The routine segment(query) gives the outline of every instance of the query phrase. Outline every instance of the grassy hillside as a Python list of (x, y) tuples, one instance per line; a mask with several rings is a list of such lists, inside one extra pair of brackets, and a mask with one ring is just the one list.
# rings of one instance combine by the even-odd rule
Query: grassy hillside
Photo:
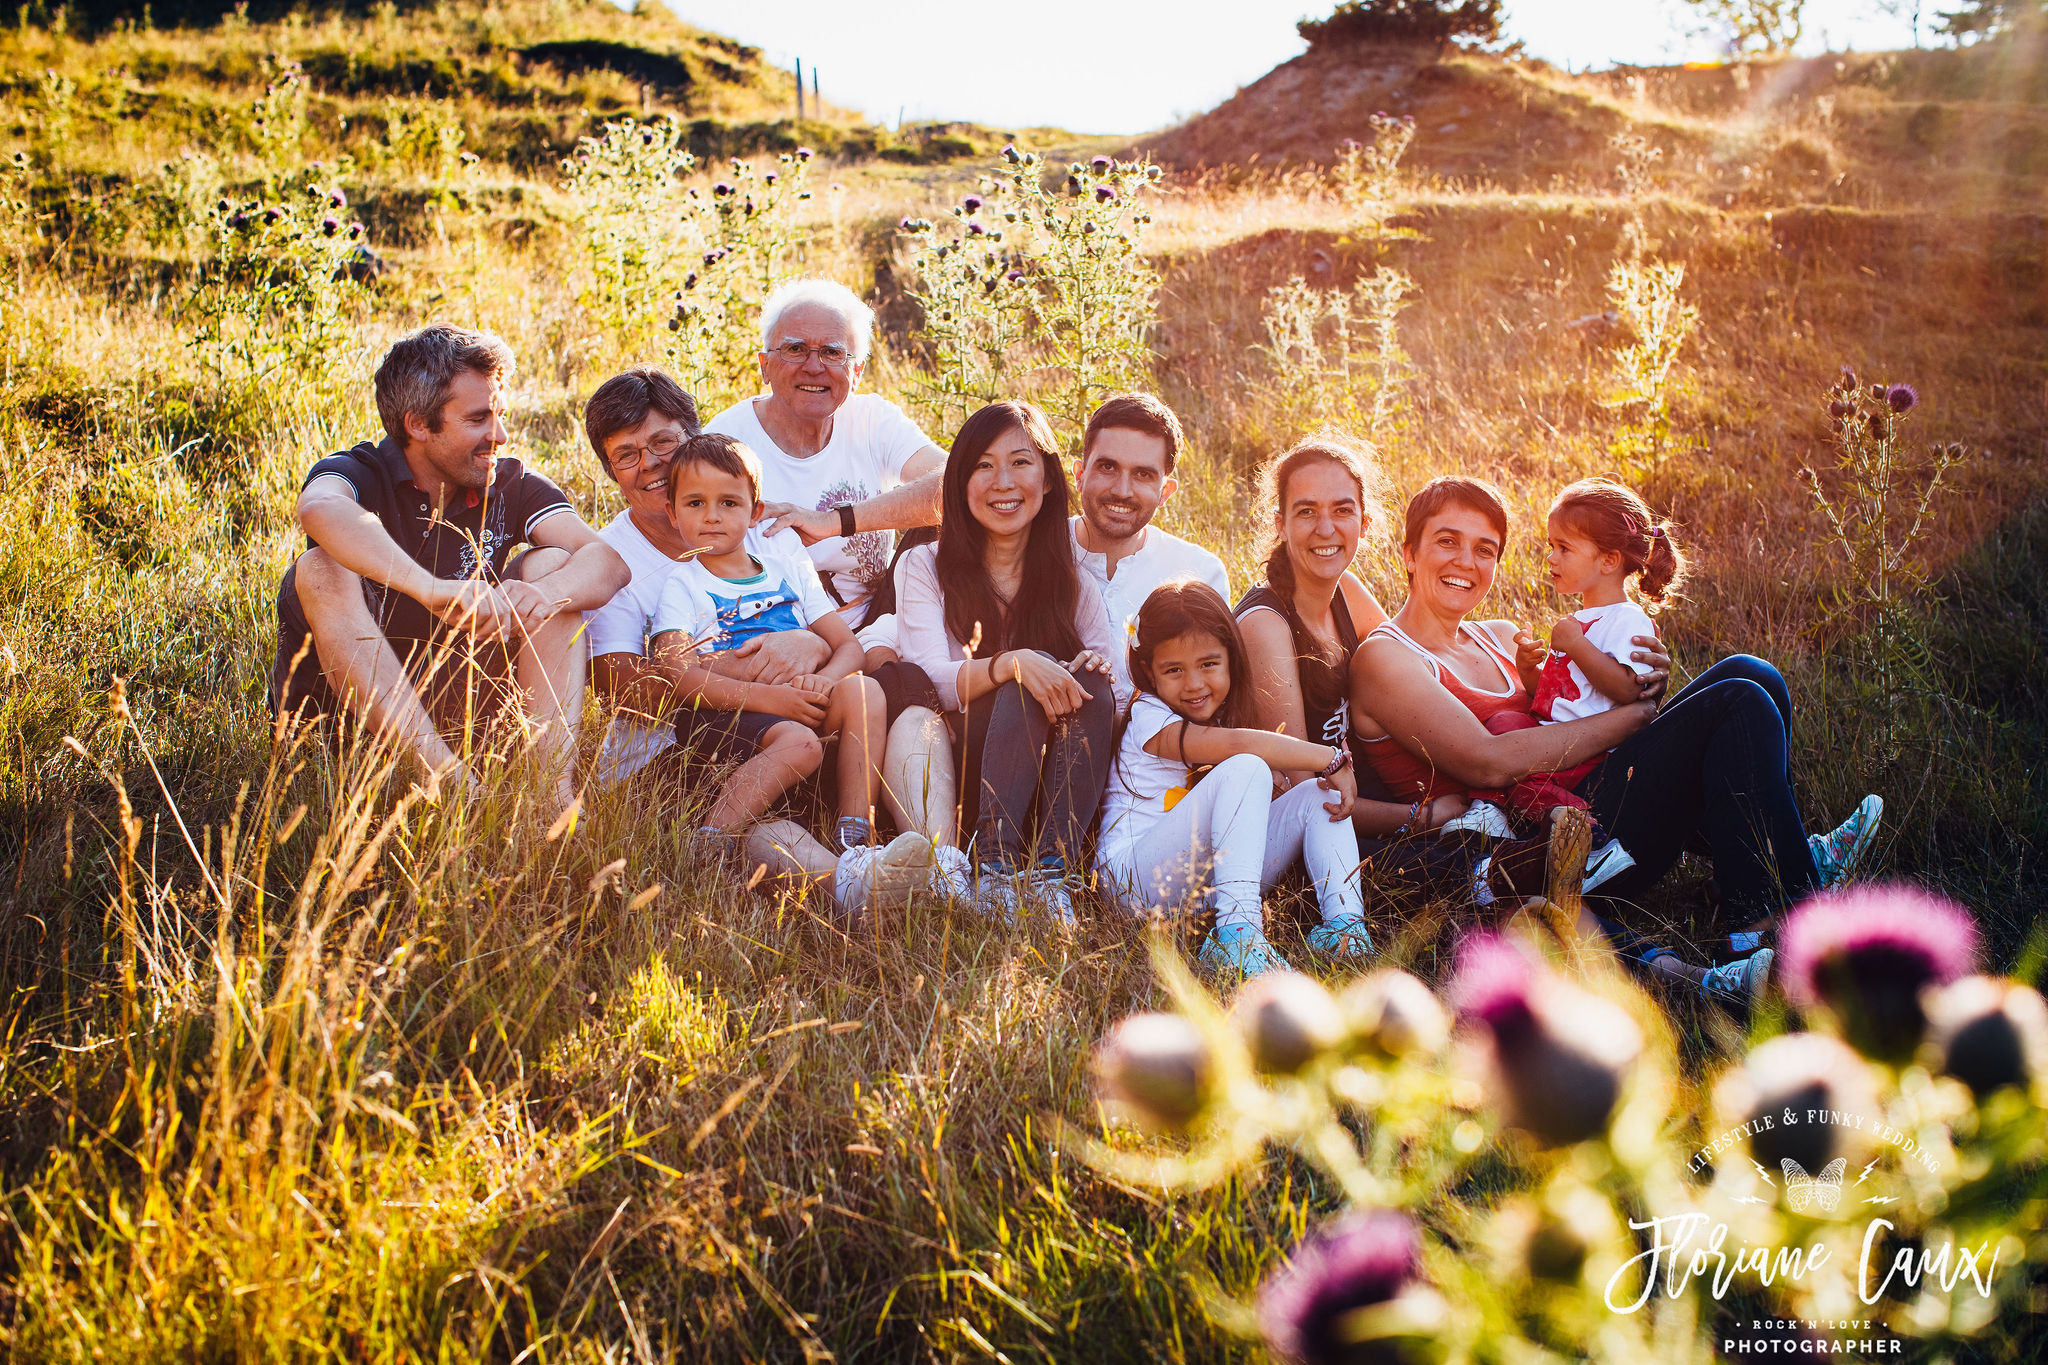
[[(367, 373), (392, 336), (431, 318), (495, 327), (518, 353), (514, 440), (598, 522), (618, 505), (578, 434), (582, 398), (622, 362), (663, 358), (677, 266), (619, 287), (596, 266), (562, 161), (609, 119), (646, 118), (704, 159), (686, 178), (798, 173), (780, 154), (815, 147), (783, 262), (871, 290), (885, 325), (871, 381), (925, 413), (931, 348), (899, 219), (944, 220), (1010, 136), (1061, 163), (1114, 145), (1051, 130), (866, 128), (840, 112), (797, 126), (789, 75), (661, 10), (520, 0), (78, 34), (43, 16), (0, 37), (0, 235), (0, 872), (1, 1339), (16, 1359), (942, 1359), (1235, 1360), (1248, 1355), (1229, 1309), (1334, 1194), (1292, 1161), (1213, 1193), (1163, 1195), (1099, 1178), (1077, 1160), (1088, 1046), (1107, 1021), (1156, 995), (1136, 931), (1105, 917), (1073, 941), (950, 918), (934, 905), (852, 933), (791, 896), (735, 893), (686, 857), (690, 814), (594, 789), (573, 822), (520, 796), (516, 746), (474, 804), (424, 798), (383, 757), (274, 741), (264, 706), (276, 578), (300, 546), (290, 501), (310, 462), (375, 431)], [(1621, 471), (1679, 520), (1699, 575), (1665, 628), (1684, 669), (1748, 648), (1786, 666), (1800, 707), (1794, 770), (1816, 828), (1873, 788), (1891, 802), (1881, 864), (1967, 901), (2005, 967), (2033, 925), (2047, 819), (2048, 310), (2036, 67), (2006, 48), (1787, 67), (1578, 77), (1478, 58), (1285, 67), (1222, 109), (1144, 143), (1169, 165), (1142, 248), (1159, 275), (1152, 379), (1188, 420), (1194, 449), (1167, 522), (1220, 547), (1241, 583), (1261, 548), (1247, 472), (1313, 425), (1370, 428), (1396, 497), (1445, 469), (1497, 478), (1530, 528), (1557, 486), (1586, 472)], [(1901, 620), (1877, 618), (1798, 472), (1812, 463), (1835, 495), (1825, 392), (1841, 366), (1920, 388), (1905, 455), (1936, 442), (1968, 451), (1915, 547), (1932, 579)], [(338, 190), (386, 269), (361, 290), (312, 286), (244, 330), (235, 306), (279, 278), (226, 250), (221, 204), (288, 204), (304, 185)], [(1629, 252), (1686, 266), (1679, 296), (1701, 314), (1654, 401), (1617, 400), (1615, 369), (1633, 340), (1606, 286)], [(1388, 344), (1322, 319), (1299, 345), (1274, 332), (1274, 288), (1328, 304), (1386, 267), (1412, 281)], [(1384, 202), (1345, 197), (1330, 156), (1378, 108), (1416, 117), (1416, 139)], [(1375, 930), (1393, 958), (1437, 976), (1450, 917), (1375, 898)], [(1533, 535), (1519, 535), (1499, 581), (1504, 612), (1553, 620)], [(1684, 936), (1704, 902), (1696, 866), (1645, 912)], [(1704, 1067), (1729, 1040), (1678, 1004), (1691, 1059)], [(1358, 566), (1390, 601), (1401, 587), (1383, 541)], [(1886, 691), (1868, 663), (1896, 644), (1913, 667)], [(664, 218), (637, 245), (670, 250), (685, 228)]]

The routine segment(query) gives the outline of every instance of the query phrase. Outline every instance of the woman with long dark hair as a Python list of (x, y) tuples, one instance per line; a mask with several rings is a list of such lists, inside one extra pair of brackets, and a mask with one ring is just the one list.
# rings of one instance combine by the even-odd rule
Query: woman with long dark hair
[[(1351, 736), (1349, 691), (1351, 658), (1363, 635), (1386, 619), (1386, 612), (1349, 570), (1366, 532), (1382, 518), (1376, 462), (1370, 451), (1327, 437), (1305, 439), (1271, 461), (1262, 472), (1263, 498), (1271, 522), (1264, 581), (1253, 585), (1237, 603), (1236, 616), (1248, 651), (1260, 726), (1320, 744), (1349, 747)], [(1371, 786), (1353, 801), (1353, 819), (1360, 835), (1389, 837), (1431, 829), (1462, 813), (1469, 802), (1453, 795), (1413, 803), (1385, 799)], [(1282, 790), (1315, 774), (1305, 771), (1276, 771), (1275, 782)]]
[[(898, 606), (898, 646), (904, 660), (925, 670), (941, 697), (962, 766), (960, 791), (972, 815), (978, 896), (1005, 917), (1015, 912), (1020, 879), (1061, 922), (1070, 922), (1086, 833), (1102, 797), (1113, 752), (1114, 700), (1108, 659), (1115, 643), (1100, 593), (1075, 567), (1068, 520), (1069, 496), (1053, 433), (1043, 412), (1030, 403), (1012, 400), (988, 405), (967, 418), (952, 445), (943, 479), (943, 520), (937, 545), (915, 549), (903, 561)], [(1034, 808), (1038, 815), (1035, 844), (1030, 821)]]

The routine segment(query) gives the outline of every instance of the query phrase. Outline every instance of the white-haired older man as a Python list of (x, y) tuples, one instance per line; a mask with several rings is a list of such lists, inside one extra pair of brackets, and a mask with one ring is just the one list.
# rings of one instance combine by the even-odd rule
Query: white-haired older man
[(945, 454), (898, 406), (876, 393), (856, 393), (871, 344), (873, 312), (850, 288), (825, 279), (801, 279), (782, 285), (764, 302), (760, 366), (767, 392), (735, 404), (708, 420), (705, 430), (732, 436), (750, 447), (761, 462), (765, 533), (794, 528), (809, 549), (821, 575), (856, 625), (864, 623), (866, 598), (890, 566), (893, 530), (937, 524)]
[[(879, 394), (857, 392), (872, 338), (873, 310), (843, 284), (809, 277), (783, 284), (764, 301), (760, 367), (767, 391), (723, 410), (705, 423), (705, 431), (732, 436), (751, 449), (761, 462), (762, 530), (768, 536), (793, 527), (806, 545), (824, 583), (857, 627), (873, 625), (891, 639), (887, 623), (868, 622), (868, 600), (891, 566), (894, 531), (938, 523), (946, 456), (900, 408)], [(950, 745), (931, 681), (912, 665), (896, 661), (874, 671), (887, 699), (889, 732), (882, 778), (896, 802), (938, 846), (953, 844), (956, 810)]]

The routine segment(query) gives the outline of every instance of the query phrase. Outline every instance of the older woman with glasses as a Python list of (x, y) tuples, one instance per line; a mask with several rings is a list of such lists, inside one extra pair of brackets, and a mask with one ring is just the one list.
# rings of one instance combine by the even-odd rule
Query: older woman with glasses
[[(869, 620), (869, 599), (891, 570), (893, 531), (937, 524), (946, 456), (900, 408), (879, 394), (857, 392), (870, 348), (874, 313), (852, 290), (831, 280), (802, 278), (777, 288), (763, 304), (760, 367), (766, 391), (719, 412), (703, 428), (741, 440), (760, 459), (764, 535), (794, 529), (808, 549), (825, 585), (868, 648), (897, 650), (893, 619)], [(890, 729), (883, 768), (884, 786), (917, 827), (941, 847), (954, 843), (956, 796), (949, 743), (938, 694), (921, 668), (893, 661), (872, 670), (885, 695)]]

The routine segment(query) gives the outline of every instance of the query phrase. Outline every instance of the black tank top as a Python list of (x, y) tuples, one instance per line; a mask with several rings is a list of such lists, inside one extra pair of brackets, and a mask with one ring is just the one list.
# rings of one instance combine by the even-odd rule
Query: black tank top
[(1347, 746), (1350, 734), (1348, 699), (1348, 664), (1360, 641), (1341, 590), (1333, 600), (1333, 616), (1343, 657), (1336, 665), (1319, 653), (1311, 653), (1313, 639), (1299, 620), (1292, 603), (1263, 581), (1250, 588), (1238, 601), (1234, 614), (1240, 622), (1250, 610), (1262, 607), (1275, 611), (1286, 621), (1296, 645), (1297, 678), (1301, 684), (1308, 735), (1304, 738), (1336, 747)]

